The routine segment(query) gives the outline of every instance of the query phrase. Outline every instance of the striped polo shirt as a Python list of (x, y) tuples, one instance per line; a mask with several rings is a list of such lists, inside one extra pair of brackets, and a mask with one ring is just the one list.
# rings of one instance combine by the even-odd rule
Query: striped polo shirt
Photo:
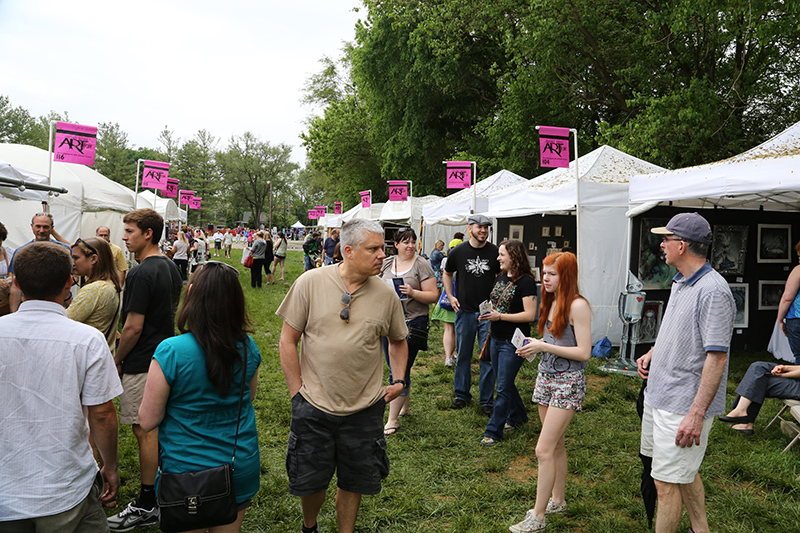
[[(728, 284), (723, 277), (706, 263), (687, 279), (680, 272), (674, 277), (670, 297), (655, 345), (650, 367), (645, 399), (654, 407), (678, 414), (688, 414), (698, 390), (707, 353), (711, 351), (728, 352), (730, 345), (735, 315), (735, 304)], [(725, 400), (728, 366), (727, 361), (717, 392), (706, 413), (705, 418), (725, 414)]]

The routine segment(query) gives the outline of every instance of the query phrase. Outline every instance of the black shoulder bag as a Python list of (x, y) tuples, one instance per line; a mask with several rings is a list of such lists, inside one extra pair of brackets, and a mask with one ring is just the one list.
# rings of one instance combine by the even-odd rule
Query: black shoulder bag
[(201, 529), (233, 523), (237, 518), (238, 511), (233, 481), (233, 468), (237, 443), (247, 369), (247, 346), (245, 351), (233, 454), (231, 462), (220, 466), (193, 472), (171, 473), (161, 471), (157, 498), (160, 511), (160, 527), (163, 532), (170, 533)]

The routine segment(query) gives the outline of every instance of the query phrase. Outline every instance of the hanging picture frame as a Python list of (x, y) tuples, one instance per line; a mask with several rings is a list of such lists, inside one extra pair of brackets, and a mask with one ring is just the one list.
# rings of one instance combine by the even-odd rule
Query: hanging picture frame
[(662, 301), (645, 301), (642, 313), (642, 318), (639, 324), (639, 343), (651, 343), (655, 342), (660, 327), (664, 302)]
[(653, 228), (666, 226), (669, 219), (663, 218), (642, 218), (640, 226), (640, 240), (638, 264), (638, 278), (643, 282), (643, 290), (670, 290), (673, 278), (677, 273), (677, 269), (667, 264), (661, 246), (661, 235), (654, 234), (649, 230)]
[(746, 283), (728, 283), (735, 303), (736, 310), (733, 328), (747, 328), (749, 323), (749, 285)]
[(743, 275), (746, 255), (748, 226), (721, 225), (715, 225), (713, 232), (713, 241), (711, 253), (711, 266), (721, 274), (739, 275)]
[(542, 226), (541, 231), (541, 236), (544, 237), (550, 237), (550, 226)]
[(758, 240), (757, 261), (760, 263), (790, 263), (792, 246), (791, 235), (791, 224), (758, 224)]
[(786, 282), (783, 280), (759, 280), (758, 289), (758, 310), (777, 310), (783, 294)]
[(522, 242), (524, 233), (524, 225), (509, 225), (509, 239), (514, 239)]

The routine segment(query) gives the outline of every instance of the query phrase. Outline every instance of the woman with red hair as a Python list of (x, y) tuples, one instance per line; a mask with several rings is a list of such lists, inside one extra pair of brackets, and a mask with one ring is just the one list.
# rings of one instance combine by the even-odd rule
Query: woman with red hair
[(565, 433), (575, 413), (580, 410), (586, 393), (585, 369), (591, 353), (591, 310), (588, 301), (579, 294), (576, 255), (567, 252), (548, 255), (543, 262), (542, 282), (543, 288), (539, 312), (538, 332), (543, 332), (542, 339), (528, 338), (526, 345), (516, 351), (520, 357), (532, 357), (542, 352), (533, 400), (538, 404), (542, 427), (536, 449), (538, 464), (538, 476), (536, 502), (523, 521), (508, 528), (513, 533), (525, 533), (543, 531), (546, 526), (546, 516), (566, 511), (565, 490), (567, 471), (567, 459), (565, 445)]

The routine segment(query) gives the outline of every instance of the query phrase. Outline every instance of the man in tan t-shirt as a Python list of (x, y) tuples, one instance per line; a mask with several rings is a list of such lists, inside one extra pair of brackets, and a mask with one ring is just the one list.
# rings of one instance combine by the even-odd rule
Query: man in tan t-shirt
[(101, 226), (96, 229), (96, 237), (102, 238), (108, 242), (111, 248), (114, 262), (119, 272), (120, 286), (123, 286), (128, 266), (122, 249), (111, 241), (110, 236), (110, 229), (107, 227)]
[[(402, 306), (393, 289), (376, 277), (383, 263), (383, 230), (376, 222), (358, 219), (346, 223), (342, 229), (340, 243), (344, 262), (305, 272), (294, 284), (276, 313), (284, 320), (280, 342), (281, 364), (292, 401), (292, 419), (286, 460), (290, 493), (301, 497), (304, 533), (317, 533), (317, 517), (325, 498), (327, 487), (335, 471), (338, 481), (336, 504), (339, 533), (352, 533), (362, 495), (380, 493), (382, 479), (388, 475), (389, 466), (383, 429), (384, 406), (400, 394), (406, 384), (398, 379), (383, 387), (382, 337), (388, 337), (392, 376), (404, 376), (407, 358), (406, 327)], [(298, 355), (298, 343), (302, 338), (302, 354)]]

